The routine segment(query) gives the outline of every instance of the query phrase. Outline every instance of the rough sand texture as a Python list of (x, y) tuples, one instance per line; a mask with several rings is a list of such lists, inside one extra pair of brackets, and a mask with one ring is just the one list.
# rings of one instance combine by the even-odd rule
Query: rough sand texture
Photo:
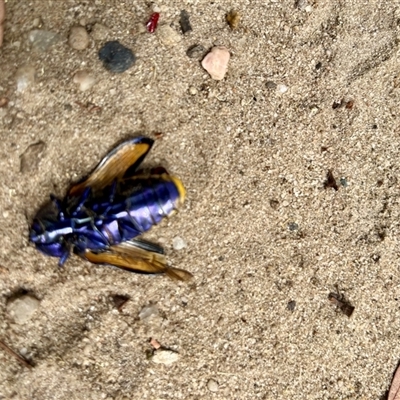
[[(160, 24), (169, 24), (179, 33), (180, 10), (187, 9), (194, 30), (173, 47), (163, 46), (157, 34), (139, 33), (152, 11), (145, 1), (24, 1), (8, 0), (4, 43), (0, 51), (0, 96), (9, 98), (8, 106), (0, 108), (0, 210), (1, 249), (0, 254), (0, 338), (36, 365), (30, 371), (0, 349), (0, 399), (11, 399), (380, 399), (385, 394), (400, 356), (399, 236), (400, 232), (399, 41), (400, 9), (396, 2), (310, 0), (308, 11), (295, 8), (294, 1), (162, 1)], [(195, 279), (189, 284), (177, 284), (162, 276), (148, 277), (90, 264), (73, 256), (62, 271), (55, 260), (40, 254), (27, 240), (29, 221), (50, 192), (62, 196), (70, 183), (88, 173), (118, 141), (141, 132), (151, 137), (161, 132), (146, 164), (161, 164), (183, 179), (189, 195), (180, 213), (153, 229), (147, 237), (165, 246), (171, 265), (192, 271)], [(105, 71), (96, 54), (103, 42), (91, 40), (88, 50), (75, 51), (66, 43), (70, 28), (79, 24), (101, 22), (110, 28), (108, 40), (119, 40), (139, 57), (135, 66), (119, 76)], [(212, 81), (197, 60), (187, 57), (186, 50), (194, 44), (226, 46), (232, 53), (228, 73), (223, 82)], [(24, 290), (40, 299), (40, 307), (26, 324), (16, 324), (6, 309), (10, 297)], [(63, 39), (44, 53), (32, 50), (26, 40), (35, 18), (41, 18), (43, 28), (60, 34)], [(181, 355), (171, 367), (153, 363), (146, 356), (151, 336)], [(20, 172), (20, 158), (29, 145), (41, 141), (46, 144), (37, 167)], [(16, 92), (15, 71), (27, 63), (37, 71), (36, 85), (22, 93)], [(351, 319), (342, 314), (326, 299), (336, 286), (356, 308)], [(82, 93), (72, 79), (75, 71), (85, 68), (94, 72), (99, 83)], [(224, 17), (234, 7), (242, 12), (240, 27), (232, 32)], [(338, 179), (346, 178), (348, 187), (323, 188), (328, 170)], [(159, 315), (140, 321), (138, 314), (149, 303), (158, 306)], [(110, 298), (114, 293), (131, 297), (119, 314)], [(177, 235), (183, 238), (188, 247), (176, 252), (171, 244)], [(269, 80), (289, 87), (283, 94), (265, 85)], [(89, 101), (102, 109), (84, 108)], [(287, 309), (290, 301), (296, 301), (294, 311)]]

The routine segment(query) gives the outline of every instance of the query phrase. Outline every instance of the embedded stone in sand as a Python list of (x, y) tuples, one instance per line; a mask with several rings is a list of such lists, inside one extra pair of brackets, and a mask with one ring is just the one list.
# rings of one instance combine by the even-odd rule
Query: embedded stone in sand
[(210, 75), (212, 79), (217, 80), (223, 80), (227, 71), (229, 59), (230, 59), (230, 54), (227, 48), (218, 46), (219, 47), (213, 47), (209, 53), (205, 57), (202, 61), (201, 65)]

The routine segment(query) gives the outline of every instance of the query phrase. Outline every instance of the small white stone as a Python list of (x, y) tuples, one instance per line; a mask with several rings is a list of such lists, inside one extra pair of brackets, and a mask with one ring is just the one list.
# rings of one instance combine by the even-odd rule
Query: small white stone
[(277, 89), (278, 92), (284, 94), (282, 93), (286, 93), (288, 91), (288, 87), (286, 85), (282, 84), (278, 84), (276, 89)]
[(295, 3), (296, 7), (300, 10), (304, 10), (307, 6), (308, 3), (307, 0), (297, 0)]
[(174, 250), (178, 250), (178, 251), (183, 249), (187, 246), (186, 243), (181, 237), (178, 236), (173, 239), (173, 246)]
[(143, 307), (139, 313), (139, 317), (141, 320), (148, 319), (149, 317), (158, 315), (158, 308), (154, 305), (150, 305)]
[(77, 84), (79, 84), (79, 88), (81, 91), (85, 91), (93, 87), (96, 82), (95, 78), (90, 72), (85, 70), (81, 70), (76, 72), (73, 78), (73, 82)]
[(166, 46), (171, 47), (175, 45), (179, 42), (180, 42), (182, 38), (180, 34), (174, 30), (171, 26), (167, 25), (162, 25), (156, 30), (157, 36), (162, 43)]
[(33, 297), (28, 295), (24, 295), (10, 302), (7, 306), (8, 311), (12, 316), (17, 324), (23, 324), (31, 319), (32, 316), (39, 306), (40, 304), (39, 300)]
[(32, 44), (33, 48), (44, 52), (48, 50), (49, 48), (60, 40), (60, 36), (54, 32), (43, 30), (37, 29), (29, 32), (28, 37), (29, 42)]
[(153, 353), (152, 360), (153, 362), (159, 364), (170, 365), (177, 361), (178, 361), (179, 357), (178, 353), (171, 350), (166, 349), (162, 349), (160, 348)]
[(33, 27), (37, 28), (38, 27), (41, 25), (41, 19), (38, 17), (34, 18), (34, 19), (32, 23)]
[(92, 31), (91, 32), (91, 36), (94, 40), (99, 41), (106, 40), (110, 33), (110, 29), (106, 26), (102, 24), (98, 23), (96, 23), (93, 27)]
[(17, 86), (17, 90), (18, 92), (22, 92), (35, 83), (35, 70), (33, 66), (26, 65), (26, 66), (21, 67), (17, 70), (16, 74)]
[(196, 95), (198, 92), (196, 88), (194, 87), (190, 87), (189, 89), (189, 93), (192, 95)]
[(219, 46), (212, 48), (210, 52), (205, 56), (201, 63), (202, 67), (209, 73), (212, 79), (217, 80), (223, 80), (227, 71), (230, 58), (230, 54), (227, 48)]
[(89, 43), (89, 36), (85, 28), (84, 27), (76, 26), (77, 27), (72, 27), (70, 32), (69, 39), (68, 41), (70, 46), (74, 49), (79, 50), (84, 50), (88, 47)]
[(209, 390), (209, 391), (214, 392), (218, 392), (219, 388), (219, 386), (218, 382), (213, 379), (211, 379), (207, 382), (207, 386)]
[(83, 354), (87, 357), (91, 355), (89, 354), (91, 354), (93, 349), (92, 350), (92, 346), (89, 344), (85, 346), (83, 350)]
[(21, 347), (19, 351), (20, 355), (25, 356), (28, 354), (28, 349), (25, 347)]

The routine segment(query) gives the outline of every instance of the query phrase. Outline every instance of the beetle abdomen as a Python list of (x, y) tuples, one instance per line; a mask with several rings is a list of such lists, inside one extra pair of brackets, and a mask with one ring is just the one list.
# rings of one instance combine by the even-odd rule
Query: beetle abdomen
[[(152, 176), (145, 178), (135, 178), (123, 181), (121, 185), (117, 188), (114, 196), (108, 195), (113, 198), (102, 214), (96, 215), (84, 228), (79, 230), (76, 247), (81, 250), (86, 249), (97, 250), (123, 242), (134, 238), (149, 230), (154, 225), (159, 223), (164, 217), (168, 216), (184, 201), (185, 191), (181, 182), (178, 178), (164, 174), (159, 176)], [(92, 197), (84, 205), (87, 215), (94, 211), (99, 203), (104, 205), (104, 192), (102, 198)]]

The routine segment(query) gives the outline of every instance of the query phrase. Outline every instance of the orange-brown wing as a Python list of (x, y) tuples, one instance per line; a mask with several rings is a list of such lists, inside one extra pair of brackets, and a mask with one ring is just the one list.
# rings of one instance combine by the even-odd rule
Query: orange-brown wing
[(95, 191), (110, 185), (117, 179), (121, 179), (128, 169), (132, 172), (136, 170), (152, 147), (154, 141), (152, 139), (144, 137), (137, 137), (123, 143), (110, 152), (98, 165), (88, 178), (79, 183), (72, 186), (67, 194), (70, 196), (78, 196), (82, 194), (85, 188), (90, 187)]
[(132, 272), (148, 274), (165, 274), (174, 280), (186, 281), (192, 278), (192, 274), (184, 270), (168, 267), (165, 255), (162, 252), (162, 248), (145, 241), (137, 240), (131, 240), (112, 246), (107, 250), (99, 252), (93, 252), (88, 250), (80, 256), (95, 264), (109, 264)]

